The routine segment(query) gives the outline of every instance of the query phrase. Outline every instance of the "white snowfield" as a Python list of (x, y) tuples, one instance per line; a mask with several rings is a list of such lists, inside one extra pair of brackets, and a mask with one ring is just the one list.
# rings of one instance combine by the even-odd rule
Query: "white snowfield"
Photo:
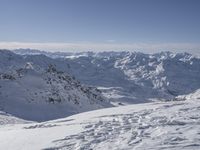
[(180, 150), (200, 150), (200, 90), (192, 94), (185, 96), (178, 96), (177, 101), (163, 102), (158, 102), (142, 104), (138, 104), (126, 106), (122, 106), (114, 108), (110, 108), (87, 112), (71, 116), (66, 118), (39, 123), (13, 124), (7, 124), (0, 126), (0, 149), (9, 150), (28, 150), (47, 149), (86, 150), (94, 149), (95, 150), (130, 150), (144, 150), (148, 149), (153, 150)]

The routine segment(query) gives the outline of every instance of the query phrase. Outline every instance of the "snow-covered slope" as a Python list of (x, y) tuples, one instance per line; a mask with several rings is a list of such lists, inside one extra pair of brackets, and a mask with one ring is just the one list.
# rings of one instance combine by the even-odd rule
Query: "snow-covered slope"
[(0, 110), (7, 113), (12, 114), (13, 116), (28, 120), (37, 121), (42, 121), (64, 117), (77, 113), (96, 109), (103, 108), (111, 106), (107, 100), (102, 95), (100, 91), (94, 87), (89, 87), (83, 85), (73, 77), (66, 73), (61, 71), (57, 70), (55, 63), (54, 65), (55, 60), (48, 58), (45, 56), (23, 57), (15, 54), (9, 51), (0, 51)]
[(23, 124), (28, 123), (32, 122), (30, 121), (24, 120), (17, 117), (13, 116), (10, 114), (6, 113), (2, 111), (0, 111), (0, 126), (10, 124), (20, 124), (24, 123)]
[[(104, 95), (112, 100), (116, 105), (121, 104), (141, 103), (159, 99), (162, 100), (170, 100), (174, 98), (179, 95), (189, 94), (200, 88), (200, 58), (192, 56), (191, 54), (185, 53), (177, 53), (165, 52), (154, 54), (146, 54), (135, 52), (104, 52), (96, 53), (92, 52), (74, 53), (56, 53), (40, 52), (45, 55), (50, 57), (57, 58), (56, 60), (63, 61), (67, 64), (67, 71), (76, 77), (77, 79), (86, 84), (96, 86), (102, 89)], [(16, 50), (15, 52), (22, 55), (34, 55), (40, 53), (39, 51), (31, 50), (33, 51), (25, 50)], [(63, 69), (63, 65), (58, 64), (58, 67)]]
[(144, 150), (148, 149), (157, 150), (163, 149), (170, 150), (200, 150), (200, 117), (199, 113), (200, 109), (200, 91), (194, 92), (189, 97), (185, 97), (185, 101), (155, 102), (154, 103), (138, 104), (105, 109), (82, 113), (65, 118), (41, 123), (20, 124), (12, 125), (0, 126), (0, 148), (10, 150), (44, 149), (85, 150), (91, 149), (96, 150), (102, 149), (107, 150), (111, 149), (116, 150), (133, 150)]

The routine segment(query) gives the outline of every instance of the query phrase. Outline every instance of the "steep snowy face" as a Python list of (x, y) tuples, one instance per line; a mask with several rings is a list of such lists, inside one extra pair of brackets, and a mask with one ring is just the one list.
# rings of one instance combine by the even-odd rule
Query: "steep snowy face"
[[(14, 54), (9, 57), (11, 62), (7, 65), (5, 65), (3, 71), (0, 72), (0, 110), (8, 113), (23, 119), (37, 121), (41, 121), (53, 119), (67, 116), (73, 114), (85, 111), (97, 109), (111, 106), (106, 99), (102, 96), (101, 91), (93, 87), (84, 86), (78, 81), (73, 77), (66, 73), (61, 71), (58, 71), (55, 65), (49, 64), (46, 68), (40, 66), (44, 66), (48, 64), (43, 65), (39, 66), (34, 63), (34, 61), (28, 61), (27, 63), (27, 58), (21, 57), (21, 59), (15, 58)], [(7, 60), (7, 54), (2, 56)], [(7, 52), (11, 55), (13, 53)], [(18, 66), (18, 61), (20, 62)], [(8, 70), (5, 69), (8, 68)]]
[(200, 69), (200, 60), (187, 53), (183, 54), (175, 54), (165, 52), (167, 53), (163, 53), (151, 55), (147, 55), (139, 53), (131, 53), (127, 56), (122, 59), (116, 61), (115, 67), (123, 71), (126, 76), (127, 76), (130, 81), (134, 80), (137, 85), (148, 87), (152, 87), (153, 89), (164, 90), (170, 94), (176, 96), (182, 94), (187, 94), (199, 88), (200, 88), (200, 75), (199, 77)]

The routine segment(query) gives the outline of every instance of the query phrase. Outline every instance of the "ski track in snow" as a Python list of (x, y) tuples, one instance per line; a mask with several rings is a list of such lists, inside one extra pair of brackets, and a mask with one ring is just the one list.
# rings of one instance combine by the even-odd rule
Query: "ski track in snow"
[[(200, 150), (200, 109), (199, 92), (196, 98), (195, 94), (185, 97), (186, 101), (158, 102), (117, 107), (98, 110), (82, 113), (65, 118), (38, 123), (32, 123), (20, 122), (20, 124), (14, 124), (11, 122), (0, 126), (0, 149), (4, 149), (27, 150), (31, 149), (56, 150), (97, 150), (101, 149), (106, 150), (112, 149), (113, 150), (170, 150), (175, 150), (179, 149), (186, 150)], [(5, 114), (1, 113), (0, 115), (3, 119)], [(7, 116), (6, 120), (11, 118)]]
[(61, 145), (57, 147), (48, 148), (51, 149), (75, 149), (77, 150), (100, 149), (147, 149), (145, 148), (151, 149), (200, 149), (200, 116), (198, 112), (200, 111), (200, 107), (186, 107), (184, 103), (180, 102), (181, 103), (169, 104), (164, 104), (163, 106), (156, 108), (146, 109), (136, 112), (129, 114), (119, 114), (113, 115), (101, 116), (98, 121), (90, 123), (84, 124), (84, 131), (78, 134), (68, 136), (63, 139), (52, 141), (57, 145)]

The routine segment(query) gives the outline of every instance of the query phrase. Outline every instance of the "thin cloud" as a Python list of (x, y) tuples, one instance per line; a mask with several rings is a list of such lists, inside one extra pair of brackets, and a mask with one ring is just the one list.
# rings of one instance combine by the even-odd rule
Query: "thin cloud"
[(126, 50), (131, 51), (139, 51), (147, 53), (153, 53), (163, 51), (164, 51), (187, 52), (200, 55), (200, 44), (186, 43), (136, 43), (127, 44), (121, 43), (123, 44), (115, 43), (91, 43), (87, 42), (81, 43), (55, 43), (57, 42), (51, 43), (41, 43), (21, 42), (0, 42), (0, 49), (10, 49), (10, 50), (22, 48), (26, 48), (43, 50), (50, 51), (122, 51)]

